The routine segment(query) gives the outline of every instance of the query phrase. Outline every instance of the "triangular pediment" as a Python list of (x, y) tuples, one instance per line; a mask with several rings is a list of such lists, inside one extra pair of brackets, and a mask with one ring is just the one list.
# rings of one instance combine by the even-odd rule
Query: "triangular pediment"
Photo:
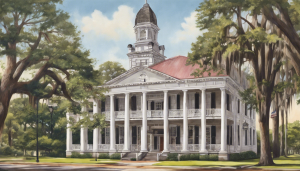
[(158, 82), (170, 80), (178, 80), (168, 75), (155, 70), (151, 69), (147, 67), (136, 67), (127, 71), (119, 76), (115, 78), (110, 81), (108, 81), (105, 85), (109, 86), (110, 85), (122, 85), (139, 83), (148, 82)]

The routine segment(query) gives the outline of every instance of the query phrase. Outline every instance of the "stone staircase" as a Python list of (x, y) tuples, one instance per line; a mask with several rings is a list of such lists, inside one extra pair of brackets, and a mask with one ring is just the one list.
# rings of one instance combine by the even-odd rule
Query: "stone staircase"
[(132, 157), (133, 158), (136, 158), (136, 153), (128, 153), (128, 154), (124, 156), (121, 160), (125, 160), (130, 161)]
[(157, 161), (157, 152), (148, 152), (146, 156), (141, 160), (143, 161)]

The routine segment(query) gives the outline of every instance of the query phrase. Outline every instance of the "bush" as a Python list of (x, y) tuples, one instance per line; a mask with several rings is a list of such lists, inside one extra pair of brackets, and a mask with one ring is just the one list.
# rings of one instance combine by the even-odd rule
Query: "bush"
[(200, 154), (189, 154), (189, 160), (199, 160), (199, 158)]
[(129, 160), (133, 161), (136, 161), (136, 158), (132, 158)]
[(199, 159), (205, 161), (209, 161), (209, 155), (200, 155)]
[(77, 152), (72, 152), (71, 157), (72, 158), (81, 158), (81, 154)]
[(190, 155), (188, 154), (184, 155), (181, 155), (180, 157), (180, 161), (185, 161), (190, 160)]
[(93, 158), (92, 154), (90, 153), (86, 153), (82, 154), (80, 158)]
[(255, 152), (251, 151), (245, 151), (247, 152), (235, 153), (229, 155), (229, 160), (233, 161), (246, 160), (250, 159), (254, 159), (258, 157)]
[(218, 161), (219, 159), (217, 154), (213, 154), (209, 155), (209, 161)]
[(1, 147), (0, 150), (0, 154), (3, 155), (14, 155), (13, 152), (14, 149), (9, 146), (6, 145), (6, 146)]
[(110, 158), (111, 159), (121, 159), (121, 157), (120, 153), (115, 153), (111, 155)]
[(101, 159), (110, 159), (110, 157), (108, 153), (102, 153), (100, 154), (99, 154), (98, 158)]
[(178, 153), (169, 153), (167, 157), (167, 160), (170, 161), (178, 161)]

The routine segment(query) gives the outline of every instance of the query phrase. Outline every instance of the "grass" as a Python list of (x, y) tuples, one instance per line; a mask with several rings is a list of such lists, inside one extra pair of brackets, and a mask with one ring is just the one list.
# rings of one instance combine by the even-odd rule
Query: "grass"
[(267, 168), (271, 169), (272, 168), (281, 169), (285, 168), (286, 169), (300, 169), (300, 155), (290, 155), (292, 156), (288, 156), (288, 158), (284, 157), (282, 157), (274, 159), (274, 161), (276, 165), (272, 166), (254, 166), (258, 164), (259, 160), (259, 159), (246, 160), (240, 161), (164, 161), (153, 165), (160, 166), (191, 166), (210, 167), (235, 167), (248, 165), (246, 166), (252, 166), (258, 168), (263, 168), (267, 169)]
[[(40, 163), (71, 163), (90, 164), (114, 164), (118, 162), (120, 160), (104, 159), (97, 159), (97, 161), (95, 161), (95, 158), (63, 158), (45, 157), (40, 157), (39, 160)], [(25, 158), (21, 157), (10, 157), (6, 158), (0, 158), (0, 162), (36, 162), (36, 158), (34, 157)]]

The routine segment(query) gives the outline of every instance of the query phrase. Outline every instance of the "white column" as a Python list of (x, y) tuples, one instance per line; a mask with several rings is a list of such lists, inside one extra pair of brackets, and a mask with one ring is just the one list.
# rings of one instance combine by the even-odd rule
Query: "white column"
[(164, 91), (164, 148), (163, 152), (166, 153), (170, 152), (169, 151), (169, 131), (168, 116), (168, 91)]
[[(81, 152), (85, 152), (87, 149), (87, 139), (88, 137), (87, 132), (87, 128), (86, 128), (82, 125), (81, 124), (80, 138)], [(87, 109), (84, 105), (82, 108), (82, 112), (87, 112)], [(83, 119), (82, 115), (80, 118), (81, 119)]]
[(114, 152), (116, 152), (115, 143), (116, 143), (115, 130), (115, 119), (114, 104), (114, 95), (110, 95), (110, 149), (109, 151), (113, 153)]
[[(67, 131), (66, 146), (66, 152), (68, 152), (72, 150), (72, 131), (70, 127), (71, 127), (71, 124), (68, 123), (67, 126)], [(70, 115), (70, 113), (68, 112), (66, 113), (67, 121), (69, 121)]]
[(227, 153), (226, 145), (227, 143), (227, 126), (226, 109), (226, 93), (225, 88), (221, 88), (221, 149), (219, 153)]
[(238, 106), (237, 101), (238, 103), (237, 97), (232, 98), (234, 99), (233, 102), (233, 109), (232, 107), (233, 111), (233, 116), (234, 116), (233, 120), (234, 118), (233, 131), (233, 140), (234, 150), (237, 151), (237, 132), (236, 134), (237, 130), (237, 118), (236, 116), (238, 111), (237, 110), (238, 107), (237, 104)]
[(129, 146), (130, 142), (129, 144), (130, 137), (129, 130), (130, 124), (129, 109), (129, 93), (125, 93), (125, 113), (124, 128), (124, 147), (123, 152), (129, 152), (130, 150)]
[(208, 152), (206, 148), (206, 89), (201, 89), (202, 93), (201, 91), (201, 115), (202, 113), (201, 118), (201, 146), (200, 153), (207, 154)]
[(187, 153), (188, 151), (188, 125), (187, 110), (187, 90), (183, 90), (184, 95), (183, 96), (183, 142), (182, 151), (183, 153)]
[(147, 105), (146, 107), (147, 103), (146, 97), (147, 93), (148, 92), (143, 92), (142, 101), (142, 125), (141, 142), (141, 152), (148, 152), (147, 147)]
[[(99, 128), (95, 128), (93, 131), (93, 151), (96, 152), (98, 151), (99, 137)], [(98, 100), (94, 99), (93, 102), (93, 113), (95, 114), (99, 113), (99, 107)]]

